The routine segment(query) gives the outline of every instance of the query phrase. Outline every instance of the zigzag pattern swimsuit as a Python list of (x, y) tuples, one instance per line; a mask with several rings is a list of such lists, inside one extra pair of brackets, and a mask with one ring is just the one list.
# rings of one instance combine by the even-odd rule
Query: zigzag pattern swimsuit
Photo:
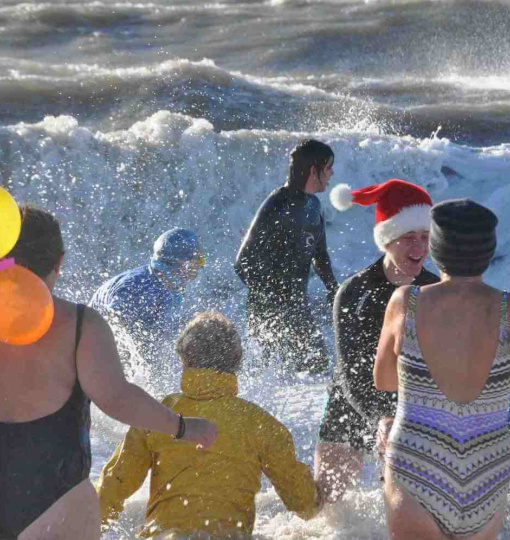
[(433, 517), (444, 534), (451, 537), (468, 537), (481, 530), (505, 504), (510, 478), (510, 432), (508, 426), (508, 397), (510, 390), (510, 362), (507, 314), (507, 293), (502, 293), (499, 337), (497, 351), (485, 386), (477, 399), (467, 404), (461, 404), (446, 397), (433, 379), (421, 352), (416, 333), (415, 320), (418, 287), (413, 287), (409, 300), (402, 351), (398, 359), (399, 399), (394, 425), (389, 440), (386, 456), (388, 466), (392, 469), (395, 478)]

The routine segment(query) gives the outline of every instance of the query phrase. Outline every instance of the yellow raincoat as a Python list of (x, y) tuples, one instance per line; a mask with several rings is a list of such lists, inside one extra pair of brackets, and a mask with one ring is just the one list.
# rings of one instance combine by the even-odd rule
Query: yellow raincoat
[(103, 469), (97, 486), (101, 507), (101, 517), (104, 525), (110, 519), (115, 519), (122, 510), (125, 500), (140, 487), (151, 469), (150, 491), (145, 524), (140, 536), (148, 538), (169, 530), (182, 532), (203, 531), (217, 538), (231, 534), (250, 535), (253, 529), (255, 517), (255, 496), (260, 489), (262, 472), (270, 479), (287, 508), (306, 520), (311, 518), (318, 512), (318, 500), (316, 488), (308, 466), (297, 461), (291, 434), (281, 423), (258, 406), (237, 397), (238, 388), (236, 376), (205, 369), (186, 369), (181, 384), (183, 394), (168, 395), (162, 402), (174, 411), (183, 415), (204, 417), (218, 426), (218, 439), (212, 447), (205, 451), (197, 451), (193, 444), (175, 440), (168, 435), (130, 428), (125, 438)]

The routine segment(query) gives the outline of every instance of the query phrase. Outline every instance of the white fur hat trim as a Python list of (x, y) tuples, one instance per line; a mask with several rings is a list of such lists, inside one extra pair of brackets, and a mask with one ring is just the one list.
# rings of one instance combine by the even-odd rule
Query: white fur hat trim
[(390, 218), (377, 224), (374, 229), (374, 240), (381, 252), (386, 252), (385, 246), (402, 235), (412, 231), (429, 230), (431, 221), (430, 214), (431, 205), (413, 205), (404, 208), (398, 213)]
[(350, 186), (346, 184), (339, 184), (332, 188), (330, 195), (330, 202), (336, 209), (340, 211), (344, 211), (350, 208), (353, 204), (352, 200), (353, 200)]

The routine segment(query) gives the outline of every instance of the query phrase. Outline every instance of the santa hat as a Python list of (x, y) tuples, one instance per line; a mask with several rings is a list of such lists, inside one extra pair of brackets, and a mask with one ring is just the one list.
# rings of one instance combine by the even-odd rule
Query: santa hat
[(410, 231), (429, 230), (430, 226), (430, 210), (432, 203), (430, 196), (424, 189), (417, 185), (398, 179), (391, 179), (384, 183), (374, 185), (354, 191), (346, 184), (340, 184), (331, 189), (330, 200), (334, 207), (341, 211), (347, 210), (354, 203), (364, 206), (376, 204), (374, 235), (375, 242), (381, 251), (385, 251), (385, 246), (402, 235)]

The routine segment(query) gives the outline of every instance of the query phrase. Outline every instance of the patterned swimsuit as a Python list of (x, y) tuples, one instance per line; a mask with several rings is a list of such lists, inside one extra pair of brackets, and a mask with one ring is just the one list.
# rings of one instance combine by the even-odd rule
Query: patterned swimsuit
[(508, 397), (510, 390), (510, 369), (509, 336), (507, 318), (507, 293), (502, 293), (499, 337), (497, 351), (486, 383), (479, 397), (470, 403), (461, 404), (446, 397), (433, 379), (421, 352), (416, 333), (415, 323), (416, 303), (420, 288), (412, 287), (406, 319), (402, 351), (398, 359), (399, 399), (395, 421), (390, 435), (386, 458), (395, 478), (433, 517), (444, 534), (451, 537), (468, 537), (483, 529), (495, 514), (504, 507), (510, 479), (510, 432), (508, 428)]

